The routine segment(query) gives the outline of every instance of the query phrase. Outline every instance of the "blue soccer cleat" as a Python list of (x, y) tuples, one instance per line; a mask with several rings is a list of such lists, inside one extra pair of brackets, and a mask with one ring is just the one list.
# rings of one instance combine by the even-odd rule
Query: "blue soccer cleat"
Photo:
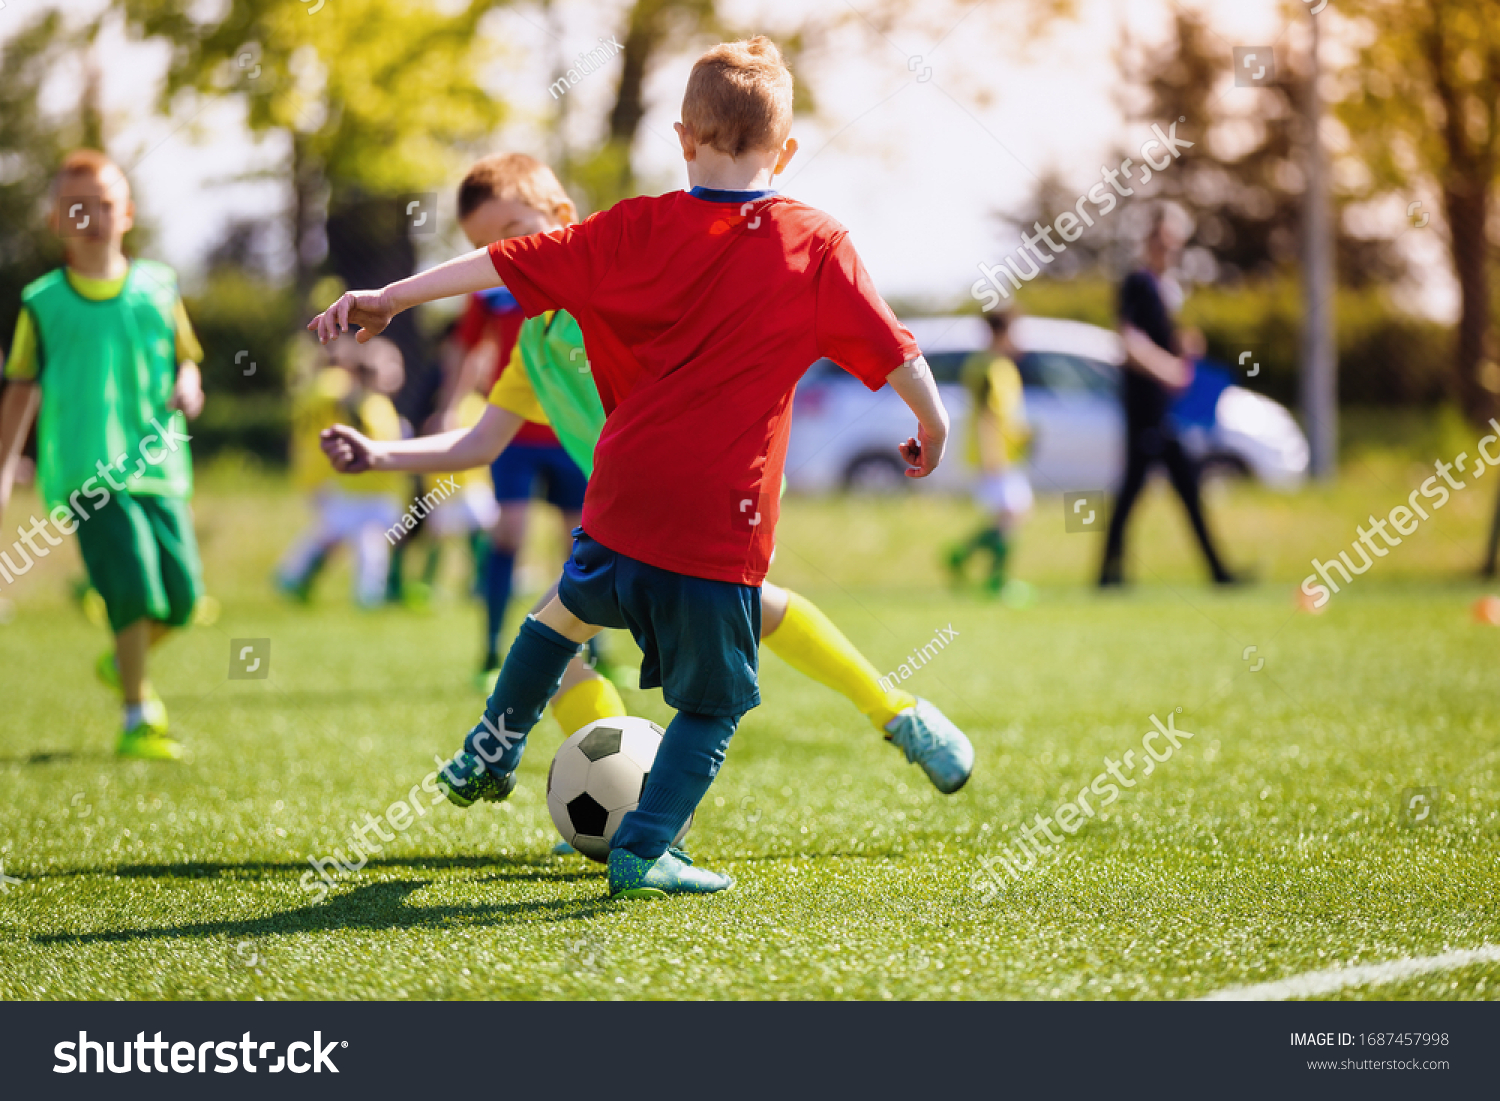
[(676, 894), (711, 894), (733, 887), (734, 881), (731, 877), (694, 867), (691, 859), (683, 850), (672, 848), (653, 861), (642, 858), (624, 849), (611, 849), (608, 860), (610, 898), (657, 899)]
[(478, 757), (466, 751), (461, 751), (437, 772), (437, 782), (450, 803), (461, 808), (468, 808), (478, 801), (501, 802), (515, 789), (517, 780), (514, 772), (498, 774), (488, 769)]
[(917, 763), (940, 792), (950, 795), (963, 787), (972, 773), (974, 762), (974, 750), (968, 738), (931, 702), (919, 698), (914, 706), (899, 713), (887, 726), (887, 738), (904, 752), (908, 761)]

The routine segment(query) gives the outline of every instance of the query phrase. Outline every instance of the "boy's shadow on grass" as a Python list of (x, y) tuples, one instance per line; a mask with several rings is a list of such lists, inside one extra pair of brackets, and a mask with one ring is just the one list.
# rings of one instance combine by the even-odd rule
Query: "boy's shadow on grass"
[[(522, 855), (499, 858), (494, 856), (413, 856), (369, 859), (363, 869), (408, 868), (423, 870), (501, 868), (477, 881), (571, 882), (594, 878), (580, 866), (559, 868), (557, 856)], [(165, 864), (129, 864), (41, 873), (33, 878), (108, 876), (123, 878), (203, 879), (220, 877), (248, 880), (263, 878), (267, 875), (286, 874), (297, 877), (311, 868), (307, 860), (298, 861), (192, 862)], [(345, 886), (355, 880), (345, 877)]]
[(34, 752), (24, 756), (0, 757), (0, 765), (14, 764), (27, 765), (34, 765), (56, 763), (67, 763), (79, 757), (73, 751), (42, 751)]
[[(407, 903), (407, 896), (436, 882), (429, 879), (399, 879), (337, 890), (326, 900), (261, 918), (232, 921), (196, 922), (153, 928), (110, 930), (82, 934), (62, 933), (38, 935), (31, 939), (37, 944), (84, 944), (224, 936), (248, 937), (363, 929), (438, 929), (504, 925), (539, 919), (561, 921), (588, 919), (613, 908), (614, 904), (604, 896), (588, 901), (548, 900), (472, 905), (413, 907)], [(251, 862), (240, 864), (196, 863), (160, 865), (125, 865), (110, 869), (63, 873), (69, 875), (111, 875), (126, 878), (212, 878), (246, 872), (297, 873), (308, 868), (306, 862)], [(497, 871), (476, 881), (480, 881), (569, 882), (597, 878), (582, 870), (554, 870), (540, 857), (520, 857), (509, 862), (530, 867)], [(493, 857), (415, 858), (371, 860), (365, 868), (398, 867), (430, 869), (492, 867), (498, 863)]]
[(308, 905), (263, 918), (232, 921), (196, 922), (152, 928), (112, 930), (83, 934), (49, 934), (32, 937), (34, 944), (93, 944), (210, 937), (255, 937), (362, 930), (412, 929), (451, 929), (510, 924), (519, 919), (553, 916), (553, 920), (576, 920), (592, 917), (612, 909), (614, 904), (603, 898), (584, 903), (560, 900), (484, 905), (417, 908), (406, 905), (407, 896), (431, 883), (424, 880), (399, 880), (368, 884), (346, 893), (331, 896), (325, 903)]

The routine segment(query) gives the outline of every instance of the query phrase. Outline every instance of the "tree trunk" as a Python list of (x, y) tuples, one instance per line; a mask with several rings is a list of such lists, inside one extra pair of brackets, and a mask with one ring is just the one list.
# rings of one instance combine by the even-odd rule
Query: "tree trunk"
[(1444, 188), (1444, 203), (1451, 234), (1451, 256), (1460, 288), (1461, 308), (1454, 359), (1455, 388), (1465, 411), (1478, 424), (1497, 414), (1497, 396), (1480, 383), (1480, 366), (1488, 358), (1491, 302), (1486, 229), (1488, 217), (1488, 187), (1484, 181), (1461, 178), (1455, 174), (1450, 176)]
[(622, 67), (614, 105), (609, 116), (607, 143), (616, 168), (612, 184), (616, 192), (611, 200), (634, 193), (636, 188), (631, 159), (631, 148), (645, 112), (643, 87), (650, 63), (664, 36), (665, 19), (670, 3), (666, 0), (638, 0), (631, 13), (621, 51)]
[(294, 132), (292, 136), (291, 172), (292, 193), (291, 232), (295, 266), (294, 278), (295, 300), (300, 308), (307, 308), (317, 269), (325, 253), (326, 241), (320, 219), (324, 182), (321, 168), (307, 150), (307, 141), (304, 135)]
[[(326, 226), (329, 265), (348, 288), (378, 288), (410, 276), (416, 268), (416, 252), (408, 228), (408, 220), (399, 197), (365, 195), (353, 189), (338, 188), (330, 201)], [(426, 342), (418, 327), (416, 310), (406, 310), (395, 317), (382, 335), (393, 342), (402, 354), (405, 371), (404, 385), (393, 399), (398, 411), (414, 425), (420, 425), (431, 410), (427, 407), (435, 390), (430, 375), (432, 368)]]

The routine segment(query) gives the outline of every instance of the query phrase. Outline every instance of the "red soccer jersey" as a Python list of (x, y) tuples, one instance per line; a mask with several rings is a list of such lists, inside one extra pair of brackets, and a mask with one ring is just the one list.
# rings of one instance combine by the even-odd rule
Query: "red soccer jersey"
[(795, 384), (816, 359), (827, 356), (876, 391), (891, 371), (919, 352), (914, 339), (877, 294), (842, 225), (813, 207), (775, 194), (707, 192), (711, 199), (680, 191), (661, 196), (630, 199), (563, 230), (497, 242), (489, 250), (497, 272), (528, 316), (564, 308), (578, 320), (606, 416), (584, 505), (583, 526), (591, 537), (615, 551), (675, 573), (758, 586), (763, 581), (772, 553)]
[[(494, 341), (497, 351), (496, 361), (478, 382), (477, 390), (487, 397), (502, 373), (508, 369), (524, 315), (512, 295), (503, 289), (470, 295), (467, 307), (452, 335), (465, 353), (469, 353), (489, 336)], [(528, 421), (520, 426), (514, 438), (513, 443), (562, 447), (555, 433), (549, 426)]]

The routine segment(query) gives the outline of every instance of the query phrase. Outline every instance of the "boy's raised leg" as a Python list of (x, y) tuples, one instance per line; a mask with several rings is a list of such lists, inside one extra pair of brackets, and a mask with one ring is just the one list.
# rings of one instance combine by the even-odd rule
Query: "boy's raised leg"
[(887, 687), (872, 664), (816, 606), (799, 594), (767, 584), (763, 588), (763, 624), (771, 622), (770, 610), (783, 612), (773, 630), (763, 628), (762, 642), (795, 669), (846, 696), (883, 734), (922, 769), (938, 790), (949, 794), (961, 788), (972, 772), (974, 753), (966, 736), (935, 705), (915, 697), (896, 686)]

